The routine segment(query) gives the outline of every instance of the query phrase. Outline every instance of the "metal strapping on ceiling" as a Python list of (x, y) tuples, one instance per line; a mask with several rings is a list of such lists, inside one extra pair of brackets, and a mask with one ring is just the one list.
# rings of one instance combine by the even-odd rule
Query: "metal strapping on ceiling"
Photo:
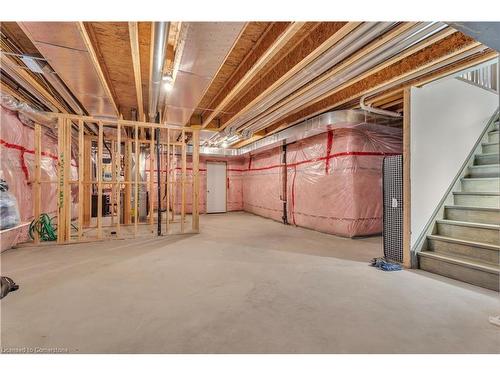
[(191, 22), (187, 26), (182, 54), (180, 58), (172, 90), (167, 94), (166, 105), (166, 116), (162, 119), (169, 124), (182, 125), (187, 124), (190, 118), (218, 70), (223, 63), (244, 27), (245, 22)]
[(96, 70), (91, 55), (84, 37), (81, 23), (75, 22), (21, 22), (20, 25), (26, 34), (62, 80), (87, 111), (90, 115), (117, 116), (117, 111), (109, 91)]

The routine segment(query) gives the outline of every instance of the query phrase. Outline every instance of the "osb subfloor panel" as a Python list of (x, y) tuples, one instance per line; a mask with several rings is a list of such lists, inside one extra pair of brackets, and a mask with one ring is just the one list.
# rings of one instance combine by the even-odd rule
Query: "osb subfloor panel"
[(289, 226), (244, 213), (202, 216), (202, 233), (167, 237), (36, 248), (21, 248), (1, 253), (2, 275), (11, 276), (22, 287), (1, 301), (1, 338), (4, 351), (10, 348), (55, 348), (82, 353), (347, 353), (427, 353), (500, 352), (500, 330), (488, 322), (488, 316), (500, 314), (500, 303), (496, 293), (421, 271), (383, 272), (367, 266), (369, 259), (381, 254), (381, 238), (345, 239)]

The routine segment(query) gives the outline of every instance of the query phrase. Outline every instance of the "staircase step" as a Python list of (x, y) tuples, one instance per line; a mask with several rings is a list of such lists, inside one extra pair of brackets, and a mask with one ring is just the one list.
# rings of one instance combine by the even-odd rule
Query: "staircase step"
[(500, 154), (498, 153), (485, 153), (481, 154), (475, 155), (475, 159), (474, 164), (477, 165), (482, 165), (499, 164), (500, 162)]
[(500, 225), (477, 223), (473, 223), (462, 221), (442, 219), (436, 221), (437, 233), (439, 235), (472, 241), (474, 241), (496, 245), (499, 245), (500, 239)]
[(485, 153), (492, 153), (499, 152), (500, 148), (500, 143), (498, 142), (494, 142), (490, 143), (488, 142), (486, 143), (482, 143), (482, 152)]
[(488, 142), (499, 142), (499, 130), (496, 130), (488, 132)]
[(500, 279), (500, 267), (491, 265), (480, 261), (476, 261), (455, 256), (436, 253), (431, 251), (418, 252), (419, 260), (419, 264), (420, 268), (426, 271), (434, 273), (468, 283), (493, 290), (499, 291)]
[(469, 177), (477, 178), (478, 177), (500, 177), (500, 164), (491, 164), (487, 165), (482, 165), (470, 166), (468, 169), (469, 173)]
[(449, 220), (481, 223), (492, 224), (496, 224), (500, 223), (500, 208), (480, 207), (468, 206), (447, 205), (445, 208), (445, 218)]
[(462, 191), (467, 192), (481, 192), (500, 191), (500, 177), (484, 177), (482, 178), (462, 178), (461, 181)]
[(500, 192), (453, 192), (454, 204), (460, 206), (486, 207), (491, 208), (500, 208)]
[(429, 235), (427, 238), (427, 250), (442, 254), (454, 255), (474, 260), (482, 261), (494, 265), (498, 265), (500, 260), (500, 246), (478, 242), (464, 240), (438, 235)]

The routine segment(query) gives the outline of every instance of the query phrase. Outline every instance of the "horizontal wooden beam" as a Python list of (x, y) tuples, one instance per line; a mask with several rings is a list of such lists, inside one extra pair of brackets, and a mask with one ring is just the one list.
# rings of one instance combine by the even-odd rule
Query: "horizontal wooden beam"
[(107, 126), (115, 126), (119, 124), (122, 126), (135, 127), (136, 125), (140, 128), (161, 129), (168, 129), (180, 132), (184, 130), (186, 132), (191, 132), (194, 130), (189, 127), (181, 127), (173, 125), (160, 124), (156, 123), (141, 121), (134, 121), (114, 118), (85, 116), (76, 115), (72, 114), (68, 114), (49, 112), (44, 112), (47, 116), (51, 116), (55, 118), (64, 118), (69, 119), (73, 121), (83, 120), (84, 122), (95, 123), (99, 122)]
[(128, 22), (130, 42), (132, 58), (134, 75), (137, 103), (138, 118), (142, 119), (144, 115), (144, 107), (142, 91), (141, 64), (140, 63), (139, 39), (138, 30), (138, 22)]

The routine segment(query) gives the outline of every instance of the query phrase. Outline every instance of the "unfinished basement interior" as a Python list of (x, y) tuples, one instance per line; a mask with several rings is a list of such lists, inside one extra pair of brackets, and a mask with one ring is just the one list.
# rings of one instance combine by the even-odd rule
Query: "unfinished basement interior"
[(82, 22), (0, 22), (1, 40), (0, 135), (1, 353), (21, 353), (35, 349), (45, 353), (500, 353), (500, 259), (499, 65), (500, 23), (490, 22), (179, 22)]

